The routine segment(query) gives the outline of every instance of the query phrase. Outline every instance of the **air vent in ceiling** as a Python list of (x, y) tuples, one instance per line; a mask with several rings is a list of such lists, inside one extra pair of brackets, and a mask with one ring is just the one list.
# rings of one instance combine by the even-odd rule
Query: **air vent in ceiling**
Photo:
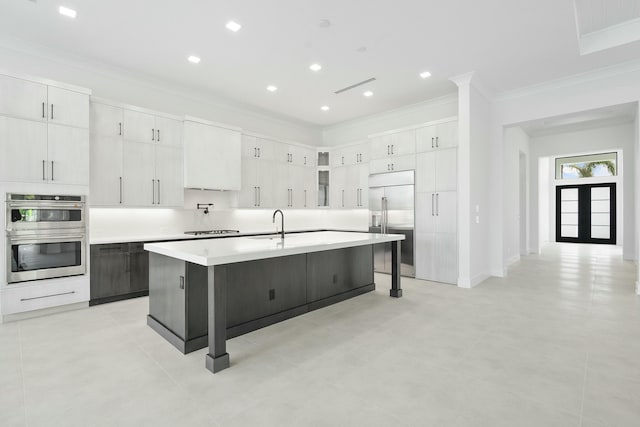
[(377, 79), (374, 77), (368, 79), (354, 84), (336, 91), (333, 93), (338, 94), (339, 94), (350, 90), (368, 83), (375, 81)]

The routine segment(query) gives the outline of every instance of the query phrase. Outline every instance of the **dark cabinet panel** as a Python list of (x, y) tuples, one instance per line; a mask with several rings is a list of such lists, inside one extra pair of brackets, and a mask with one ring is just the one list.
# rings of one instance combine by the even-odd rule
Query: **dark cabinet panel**
[(306, 300), (306, 254), (237, 263), (216, 267), (216, 280), (221, 280), (225, 273), (227, 283), (234, 284), (227, 289), (227, 326), (231, 327), (305, 304)]
[(142, 241), (134, 243), (123, 243), (91, 245), (90, 250), (90, 305), (99, 304), (144, 295), (148, 292), (149, 274), (149, 260), (148, 253), (144, 250)]
[(106, 245), (91, 245), (90, 252), (91, 259), (90, 276), (90, 297), (92, 300), (127, 293), (129, 288), (129, 256), (127, 244), (108, 244)]
[(156, 319), (172, 332), (183, 340), (186, 340), (186, 314), (185, 305), (186, 271), (185, 262), (177, 259), (157, 254), (152, 254), (149, 258), (149, 281), (150, 285), (149, 300), (149, 315)]
[(129, 243), (130, 280), (130, 292), (134, 292), (147, 291), (149, 282), (149, 256), (148, 252), (144, 250), (142, 242), (138, 242), (134, 243)]
[(312, 253), (307, 254), (307, 298), (309, 302), (313, 302), (373, 283), (373, 258), (372, 245)]

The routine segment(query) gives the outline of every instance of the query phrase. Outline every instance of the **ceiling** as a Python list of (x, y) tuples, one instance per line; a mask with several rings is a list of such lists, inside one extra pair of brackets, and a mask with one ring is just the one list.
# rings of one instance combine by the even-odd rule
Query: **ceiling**
[(530, 137), (535, 137), (567, 132), (579, 131), (593, 128), (634, 122), (636, 118), (637, 103), (627, 103), (618, 105), (611, 106), (565, 115), (535, 120), (518, 124)]
[[(0, 40), (18, 39), (110, 67), (123, 68), (133, 73), (243, 104), (252, 108), (318, 126), (325, 126), (441, 96), (456, 91), (450, 77), (474, 71), (487, 87), (497, 93), (640, 58), (640, 41), (584, 56), (579, 54), (576, 8), (581, 5), (569, 0), (395, 0), (322, 0), (179, 0), (0, 0)], [(79, 16), (74, 20), (58, 14), (60, 4), (77, 10)], [(337, 95), (334, 91), (373, 77), (374, 82)], [(225, 23), (232, 19), (244, 27), (237, 33), (226, 30)], [(636, 13), (636, 8), (616, 8), (615, 19), (620, 20), (620, 13)], [(314, 72), (307, 67), (315, 61), (323, 66), (322, 71)], [(202, 58), (198, 65), (186, 61), (189, 54)], [(433, 76), (422, 80), (417, 74), (429, 70)], [(331, 21), (328, 29), (319, 25), (322, 19)], [(269, 84), (279, 87), (274, 93), (265, 90)], [(362, 95), (366, 89), (375, 93), (370, 98)], [(330, 106), (330, 111), (320, 111), (323, 105)]]

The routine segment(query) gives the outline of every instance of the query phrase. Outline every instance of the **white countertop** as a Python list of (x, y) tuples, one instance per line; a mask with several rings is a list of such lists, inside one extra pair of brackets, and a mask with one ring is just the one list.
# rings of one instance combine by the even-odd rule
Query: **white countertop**
[(276, 257), (344, 248), (404, 240), (406, 236), (398, 234), (380, 234), (353, 232), (322, 231), (318, 232), (287, 234), (283, 242), (279, 236), (270, 235), (182, 241), (155, 243), (146, 243), (143, 248), (148, 251), (205, 266), (209, 266)]

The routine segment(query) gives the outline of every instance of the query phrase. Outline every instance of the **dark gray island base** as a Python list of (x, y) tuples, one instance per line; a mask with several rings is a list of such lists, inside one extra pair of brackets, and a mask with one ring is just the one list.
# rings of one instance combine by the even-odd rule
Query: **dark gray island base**
[[(206, 368), (214, 373), (229, 367), (229, 356), (226, 350), (226, 340), (261, 328), (374, 290), (373, 263), (373, 244), (337, 249), (208, 266), (201, 265), (152, 252), (149, 255), (149, 306), (148, 325), (183, 353), (188, 353), (209, 346), (209, 353), (206, 357)], [(392, 242), (394, 258), (390, 296), (401, 297), (399, 258), (400, 241)]]

